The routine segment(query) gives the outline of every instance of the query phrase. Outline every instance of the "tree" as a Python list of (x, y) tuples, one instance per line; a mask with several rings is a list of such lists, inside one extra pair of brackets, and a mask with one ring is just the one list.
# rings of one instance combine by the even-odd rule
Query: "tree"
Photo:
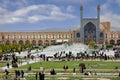
[(80, 69), (80, 72), (83, 73), (84, 71), (85, 68), (86, 70), (86, 67), (84, 63), (80, 63), (79, 65)]
[(108, 44), (107, 43), (106, 48), (113, 48), (113, 45), (112, 44)]
[(92, 48), (94, 48), (96, 45), (95, 41), (90, 41), (89, 43), (89, 47)]
[(17, 68), (18, 66), (18, 64), (17, 63), (13, 63), (12, 66), (13, 68)]
[(0, 53), (2, 53), (2, 49), (0, 47)]

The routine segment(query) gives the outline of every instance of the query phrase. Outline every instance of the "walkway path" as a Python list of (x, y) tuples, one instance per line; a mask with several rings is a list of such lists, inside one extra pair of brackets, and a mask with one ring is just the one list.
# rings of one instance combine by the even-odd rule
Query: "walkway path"
[[(35, 60), (30, 59), (26, 61), (21, 64), (18, 64), (19, 67), (25, 65), (37, 62), (39, 62), (41, 60), (38, 58), (35, 59), (37, 60), (33, 59)], [(3, 70), (8, 69), (6, 70), (12, 69), (12, 65), (10, 65), (9, 68), (6, 66), (2, 67), (1, 69)]]

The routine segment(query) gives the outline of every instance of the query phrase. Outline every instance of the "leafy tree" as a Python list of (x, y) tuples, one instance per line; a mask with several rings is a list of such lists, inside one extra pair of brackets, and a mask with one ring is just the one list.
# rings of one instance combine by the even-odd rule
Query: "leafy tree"
[(108, 44), (107, 43), (106, 48), (113, 48), (113, 45), (112, 44)]
[(31, 44), (23, 45), (11, 44), (9, 45), (0, 45), (0, 52), (1, 54), (13, 52), (19, 52), (23, 50), (27, 50), (25, 49), (30, 48), (33, 46)]
[(89, 44), (90, 49), (91, 48), (95, 48), (96, 44), (95, 41), (90, 41)]
[(86, 69), (86, 67), (84, 63), (80, 63), (79, 65), (80, 69), (80, 72), (83, 73), (84, 73), (84, 69)]

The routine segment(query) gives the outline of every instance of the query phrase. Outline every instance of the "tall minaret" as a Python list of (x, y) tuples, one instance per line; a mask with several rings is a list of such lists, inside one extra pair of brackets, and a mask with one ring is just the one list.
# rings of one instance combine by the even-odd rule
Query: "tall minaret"
[(97, 37), (96, 41), (99, 42), (99, 40), (100, 34), (99, 36), (100, 32), (100, 5), (98, 5), (97, 8), (97, 13), (98, 25), (96, 32), (97, 36), (95, 37)]
[(85, 43), (84, 42), (84, 29), (82, 25), (84, 24), (82, 24), (83, 14), (83, 6), (81, 4), (80, 9), (80, 34), (81, 42)]
[(97, 8), (97, 17), (100, 22), (100, 5), (98, 5)]
[(80, 19), (82, 22), (83, 14), (83, 6), (81, 4), (80, 9)]

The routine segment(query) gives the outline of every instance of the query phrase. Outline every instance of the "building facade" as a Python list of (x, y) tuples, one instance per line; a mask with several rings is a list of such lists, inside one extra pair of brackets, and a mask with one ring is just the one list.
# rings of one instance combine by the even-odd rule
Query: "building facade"
[(97, 8), (97, 18), (83, 18), (83, 6), (80, 6), (80, 24), (81, 22), (80, 28), (77, 28), (77, 29), (73, 31), (74, 38), (74, 42), (79, 42), (88, 44), (90, 41), (93, 41), (99, 44), (116, 44), (120, 45), (120, 31), (111, 31), (110, 26), (110, 22), (100, 22), (100, 5), (98, 5)]
[(89, 43), (91, 41), (95, 41), (96, 43), (103, 44), (116, 44), (120, 45), (120, 31), (111, 31), (110, 28), (110, 22), (100, 22), (100, 7), (98, 4), (97, 9), (97, 18), (83, 18), (83, 6), (80, 6), (80, 21), (81, 25), (80, 26), (82, 27), (77, 28), (74, 30), (72, 30), (64, 32), (0, 32), (0, 45), (5, 44), (9, 45), (10, 44), (25, 44), (42, 45), (49, 45), (61, 43), (65, 42), (76, 43), (76, 42), (83, 43)]
[(72, 32), (70, 31), (66, 32), (2, 32), (1, 31), (0, 36), (1, 34), (0, 41), (1, 39), (0, 44), (9, 44), (7, 45), (12, 44), (26, 44), (41, 45), (50, 45), (58, 43), (67, 42), (74, 42), (72, 41), (73, 39)]

